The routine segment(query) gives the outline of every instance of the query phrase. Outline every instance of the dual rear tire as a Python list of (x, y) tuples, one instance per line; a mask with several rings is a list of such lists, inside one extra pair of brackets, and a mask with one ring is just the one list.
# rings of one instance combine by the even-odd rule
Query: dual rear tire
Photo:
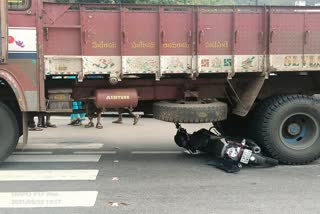
[(291, 95), (289, 96), (279, 96), (270, 98), (264, 101), (257, 107), (249, 126), (250, 129), (248, 133), (252, 133), (252, 138), (264, 148), (264, 151), (274, 158), (285, 164), (293, 164), (297, 165), (310, 163), (320, 157), (320, 101), (312, 97), (299, 95)]
[(295, 165), (307, 164), (319, 158), (320, 156), (320, 101), (313, 97), (298, 95), (290, 95), (286, 96), (280, 96), (272, 97), (260, 102), (253, 111), (247, 118), (243, 118), (232, 115), (228, 120), (217, 124), (221, 132), (226, 135), (248, 137), (252, 139), (263, 148), (263, 150), (267, 155), (280, 161), (281, 163)]

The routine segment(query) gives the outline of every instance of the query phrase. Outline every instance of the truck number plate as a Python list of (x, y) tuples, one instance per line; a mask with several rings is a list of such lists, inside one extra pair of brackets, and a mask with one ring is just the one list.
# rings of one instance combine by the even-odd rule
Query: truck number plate
[(246, 148), (243, 152), (240, 162), (244, 164), (248, 164), (252, 155), (252, 151), (247, 149)]

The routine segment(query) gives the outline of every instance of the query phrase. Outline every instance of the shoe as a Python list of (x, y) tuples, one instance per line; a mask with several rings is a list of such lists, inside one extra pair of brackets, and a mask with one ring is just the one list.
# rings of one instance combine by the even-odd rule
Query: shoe
[(101, 123), (97, 123), (96, 128), (99, 129), (103, 129), (103, 127)]
[(29, 128), (32, 129), (36, 128), (36, 126), (34, 122), (30, 122), (28, 125)]
[(50, 128), (56, 128), (58, 127), (54, 124), (48, 123), (46, 123), (46, 126)]
[(47, 125), (45, 124), (39, 124), (38, 122), (37, 127), (40, 128), (47, 128)]
[(133, 125), (136, 125), (138, 122), (140, 118), (140, 115), (136, 115), (134, 119)]
[(82, 122), (79, 120), (78, 120), (72, 125), (75, 126), (82, 126)]
[(94, 127), (94, 123), (93, 122), (89, 122), (86, 126), (85, 124), (85, 128), (90, 128)]
[(29, 128), (29, 131), (43, 131), (43, 129), (36, 127), (31, 127), (33, 128)]
[(73, 120), (75, 121), (71, 121), (68, 125), (70, 125), (70, 126), (75, 124), (77, 121), (78, 120)]
[(122, 124), (123, 123), (121, 119), (120, 121), (118, 118), (118, 120), (111, 122), (117, 124)]

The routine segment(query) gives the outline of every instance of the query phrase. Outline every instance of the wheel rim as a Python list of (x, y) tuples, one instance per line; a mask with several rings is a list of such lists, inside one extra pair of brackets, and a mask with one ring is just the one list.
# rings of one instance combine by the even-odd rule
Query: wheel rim
[(288, 147), (296, 150), (300, 150), (305, 149), (309, 147), (315, 143), (319, 137), (319, 125), (316, 119), (312, 115), (303, 113), (297, 113), (291, 115), (286, 118), (281, 125), (280, 129), (280, 133), (281, 141)]

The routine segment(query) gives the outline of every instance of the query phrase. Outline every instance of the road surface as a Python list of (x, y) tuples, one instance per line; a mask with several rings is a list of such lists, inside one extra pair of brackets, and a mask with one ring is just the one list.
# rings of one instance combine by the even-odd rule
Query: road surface
[[(35, 214), (39, 213), (54, 214), (77, 214), (86, 213), (102, 214), (107, 213), (154, 214), (189, 214), (262, 213), (291, 213), (318, 213), (320, 209), (320, 168), (319, 161), (307, 166), (282, 166), (264, 169), (255, 169), (247, 168), (236, 174), (227, 174), (206, 164), (210, 158), (205, 155), (190, 156), (174, 144), (173, 139), (175, 128), (173, 124), (162, 122), (156, 120), (143, 118), (137, 126), (132, 126), (132, 119), (126, 117), (122, 125), (110, 123), (115, 118), (102, 118), (105, 128), (101, 130), (67, 126), (68, 118), (54, 116), (53, 121), (58, 125), (58, 129), (48, 129), (42, 132), (30, 132), (30, 142), (23, 150), (20, 143), (15, 153), (0, 167), (0, 214)], [(190, 131), (209, 126), (211, 124), (200, 125), (187, 125)]]

